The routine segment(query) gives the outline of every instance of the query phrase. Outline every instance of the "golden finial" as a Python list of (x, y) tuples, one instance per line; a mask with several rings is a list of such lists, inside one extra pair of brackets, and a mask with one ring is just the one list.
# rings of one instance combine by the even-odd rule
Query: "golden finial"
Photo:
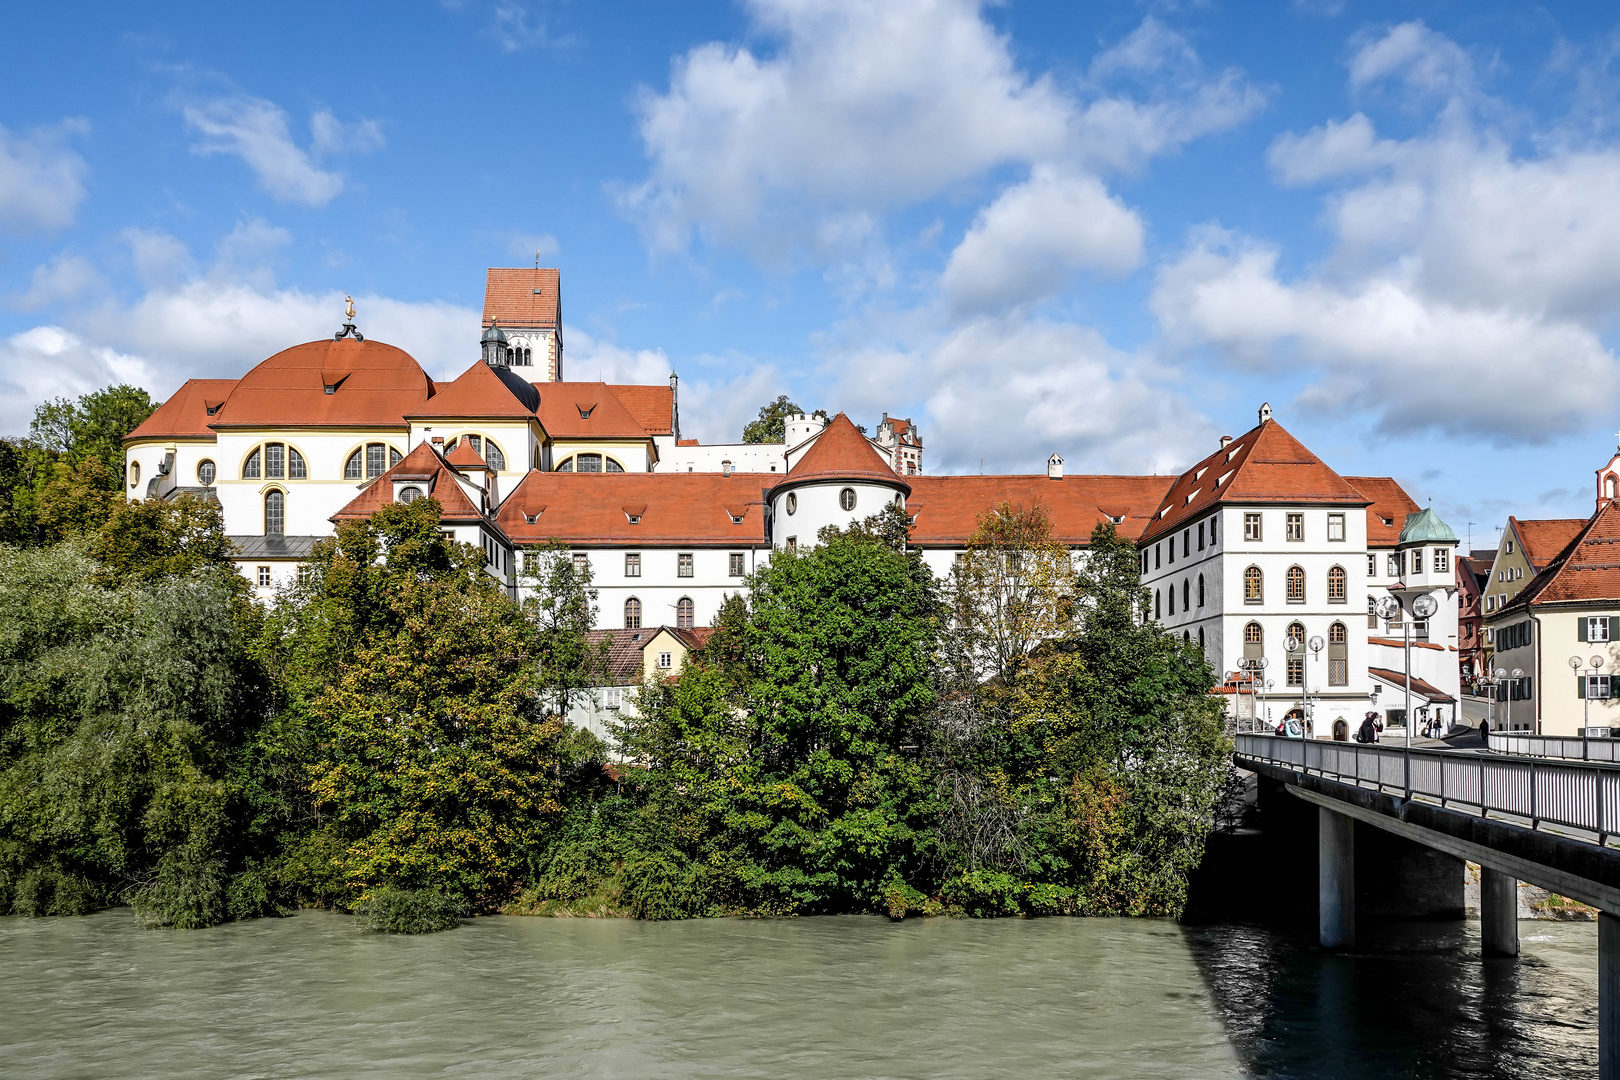
[(345, 315), (348, 320), (352, 321), (356, 315), (353, 298), (346, 294), (345, 298), (346, 302), (346, 306)]

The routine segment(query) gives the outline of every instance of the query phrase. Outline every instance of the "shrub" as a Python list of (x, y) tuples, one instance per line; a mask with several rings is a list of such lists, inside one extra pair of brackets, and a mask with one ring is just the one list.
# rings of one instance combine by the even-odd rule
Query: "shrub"
[(104, 906), (104, 900), (91, 883), (84, 878), (48, 867), (36, 867), (23, 874), (15, 887), (11, 911), (17, 914), (32, 916), (61, 916), (84, 915)]
[(701, 914), (706, 905), (705, 876), (701, 867), (692, 864), (680, 865), (672, 855), (661, 852), (640, 852), (627, 859), (622, 869), (623, 899), (631, 915), (635, 918), (657, 920), (683, 918)]
[(972, 917), (993, 917), (1021, 914), (1024, 886), (1018, 878), (1006, 873), (987, 870), (976, 870), (967, 872), (946, 882), (942, 893), (947, 903)]
[(354, 909), (359, 927), (368, 932), (407, 934), (432, 933), (457, 927), (462, 920), (463, 904), (458, 898), (433, 889), (408, 889), (391, 886), (384, 886), (372, 890)]
[(222, 861), (199, 856), (187, 848), (178, 848), (167, 853), (160, 859), (155, 880), (131, 893), (128, 899), (141, 925), (150, 928), (198, 929), (218, 924), (226, 919), (226, 880)]

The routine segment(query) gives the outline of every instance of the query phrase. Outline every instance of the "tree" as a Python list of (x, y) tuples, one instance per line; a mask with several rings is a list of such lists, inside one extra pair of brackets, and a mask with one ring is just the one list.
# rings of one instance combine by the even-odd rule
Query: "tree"
[(597, 590), (592, 585), (592, 572), (588, 560), (575, 560), (566, 545), (556, 542), (525, 554), (520, 581), (530, 591), (523, 604), (537, 631), (536, 649), (539, 668), (538, 692), (550, 712), (566, 719), (572, 705), (601, 684), (606, 672), (609, 641), (605, 638), (593, 645), (589, 636), (595, 622)]
[(1078, 579), (1072, 556), (1066, 546), (1051, 539), (1049, 519), (1040, 507), (1023, 508), (1004, 501), (981, 516), (964, 554), (953, 569), (951, 596), (957, 626), (964, 635), (964, 646), (983, 678), (1013, 679), (1034, 648), (1066, 631), (1073, 614)]
[(35, 485), (34, 503), (36, 535), (46, 543), (97, 532), (110, 517), (122, 499), (117, 476), (110, 473), (101, 458), (92, 456), (79, 459), (75, 465), (62, 458), (41, 470)]
[(122, 477), (124, 459), (122, 440), (154, 412), (158, 405), (142, 389), (126, 385), (110, 386), (82, 396), (75, 402), (61, 397), (36, 406), (29, 434), (43, 448), (63, 456), (74, 464), (91, 457), (99, 459), (113, 478)]
[(746, 424), (743, 430), (742, 439), (744, 443), (784, 443), (786, 438), (785, 424), (788, 417), (800, 414), (802, 410), (785, 395), (781, 395), (777, 399), (762, 406), (756, 419)]
[(168, 577), (183, 577), (202, 570), (221, 571), (240, 581), (234, 567), (235, 547), (224, 532), (222, 513), (219, 504), (185, 496), (171, 502), (155, 499), (131, 502), (118, 501), (90, 544), (90, 553), (102, 566), (99, 576), (106, 581), (148, 581)]

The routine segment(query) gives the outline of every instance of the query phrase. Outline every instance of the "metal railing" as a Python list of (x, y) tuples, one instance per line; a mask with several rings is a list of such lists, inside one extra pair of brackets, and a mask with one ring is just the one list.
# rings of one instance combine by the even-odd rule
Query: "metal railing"
[(1531, 829), (1548, 823), (1597, 833), (1600, 844), (1620, 829), (1620, 765), (1589, 761), (1541, 760), (1525, 757), (1283, 738), (1269, 735), (1241, 734), (1235, 738), (1237, 756), (1399, 794), (1437, 799), (1441, 806), (1466, 806), (1483, 816), (1494, 812), (1528, 818)]
[(1620, 762), (1620, 739), (1521, 735), (1492, 732), (1489, 738), (1489, 749), (1496, 753), (1552, 759), (1609, 762)]

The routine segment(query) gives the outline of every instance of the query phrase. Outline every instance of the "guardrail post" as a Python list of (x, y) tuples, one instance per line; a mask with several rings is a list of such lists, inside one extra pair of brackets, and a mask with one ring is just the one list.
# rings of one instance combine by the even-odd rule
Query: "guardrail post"
[(1529, 763), (1530, 781), (1530, 805), (1533, 830), (1539, 828), (1539, 823), (1537, 789), (1537, 772), (1535, 759), (1531, 758)]
[(1481, 812), (1482, 817), (1488, 816), (1488, 805), (1486, 793), (1486, 759), (1484, 755), (1480, 756), (1480, 778), (1479, 789)]
[(1406, 800), (1410, 801), (1412, 792), (1410, 746), (1403, 747), (1404, 773), (1404, 796)]

